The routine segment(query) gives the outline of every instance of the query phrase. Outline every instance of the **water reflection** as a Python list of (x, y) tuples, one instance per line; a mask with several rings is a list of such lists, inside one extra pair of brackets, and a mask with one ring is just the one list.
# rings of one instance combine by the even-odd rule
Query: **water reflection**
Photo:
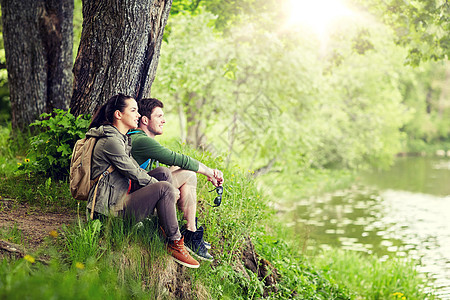
[(450, 299), (450, 195), (450, 161), (421, 158), (402, 158), (391, 171), (368, 173), (353, 188), (317, 198), (313, 198), (296, 203), (291, 224), (298, 235), (307, 237), (308, 244), (303, 246), (305, 250), (312, 251), (329, 246), (337, 246), (344, 249), (376, 254), (383, 259), (390, 257), (410, 257), (418, 262), (418, 270), (432, 278), (442, 299)]

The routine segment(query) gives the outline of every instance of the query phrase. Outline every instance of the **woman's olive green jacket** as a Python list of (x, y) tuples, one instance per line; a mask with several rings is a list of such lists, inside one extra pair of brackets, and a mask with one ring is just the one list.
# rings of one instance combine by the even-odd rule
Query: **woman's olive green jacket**
[[(130, 137), (119, 132), (117, 128), (111, 125), (103, 125), (96, 128), (92, 128), (86, 133), (86, 137), (96, 137), (97, 141), (93, 151), (91, 166), (91, 178), (93, 179), (98, 177), (112, 165), (115, 170), (98, 181), (97, 197), (95, 203), (94, 211), (104, 215), (112, 214), (113, 216), (117, 216), (119, 211), (123, 210), (131, 180), (142, 186), (158, 181), (147, 174), (145, 170), (141, 169), (137, 163), (131, 156), (131, 142)], [(90, 190), (87, 207), (88, 209), (92, 209), (92, 201), (94, 194), (95, 184)]]

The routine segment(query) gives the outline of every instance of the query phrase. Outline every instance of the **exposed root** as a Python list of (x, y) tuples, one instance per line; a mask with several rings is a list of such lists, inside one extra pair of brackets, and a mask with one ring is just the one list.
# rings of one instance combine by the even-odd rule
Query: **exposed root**
[[(248, 236), (245, 240), (245, 243), (243, 247), (241, 258), (245, 267), (257, 275), (259, 280), (264, 281), (265, 286), (263, 295), (264, 297), (268, 296), (270, 292), (277, 292), (277, 288), (276, 285), (278, 277), (279, 277), (278, 272), (274, 266), (267, 260), (259, 257), (259, 255), (255, 252), (254, 245)], [(243, 274), (247, 274), (244, 271)]]

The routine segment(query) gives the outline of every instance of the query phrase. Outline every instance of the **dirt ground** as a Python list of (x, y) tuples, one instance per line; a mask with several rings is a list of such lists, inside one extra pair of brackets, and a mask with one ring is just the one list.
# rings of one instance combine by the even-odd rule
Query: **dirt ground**
[(44, 240), (45, 237), (49, 236), (49, 233), (54, 230), (58, 232), (63, 224), (71, 224), (76, 218), (76, 214), (72, 212), (45, 212), (38, 207), (32, 207), (25, 203), (19, 203), (15, 200), (0, 198), (0, 233), (1, 231), (0, 239), (4, 240), (8, 233), (15, 227), (22, 233), (22, 240), (19, 244), (27, 250), (36, 250)]

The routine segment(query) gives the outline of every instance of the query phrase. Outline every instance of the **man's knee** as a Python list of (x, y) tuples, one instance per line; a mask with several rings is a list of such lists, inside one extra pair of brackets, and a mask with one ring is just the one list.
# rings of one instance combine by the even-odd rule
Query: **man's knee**
[(179, 178), (183, 178), (183, 182), (179, 186), (186, 185), (192, 188), (197, 186), (197, 176), (195, 172), (188, 170), (179, 170), (180, 174)]
[(196, 186), (197, 184), (197, 176), (195, 172), (191, 171), (189, 171), (189, 178), (188, 180), (191, 184)]

